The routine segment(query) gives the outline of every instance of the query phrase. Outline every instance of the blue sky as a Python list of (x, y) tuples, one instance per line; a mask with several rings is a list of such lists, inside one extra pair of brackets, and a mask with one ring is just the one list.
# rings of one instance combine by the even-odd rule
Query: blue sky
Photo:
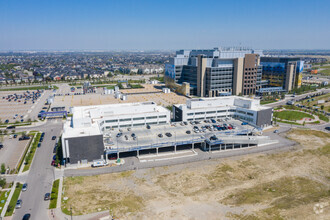
[(141, 50), (160, 49), (176, 49), (209, 48), (220, 46), (247, 46), (260, 49), (330, 49), (330, 0), (324, 0), (231, 0), (205, 0), (201, 1), (187, 0), (142, 0), (138, 1), (122, 0), (49, 0), (38, 1), (28, 0), (0, 0), (0, 50), (78, 50), (82, 49), (91, 50), (95, 49), (106, 50), (121, 50), (137, 49)]

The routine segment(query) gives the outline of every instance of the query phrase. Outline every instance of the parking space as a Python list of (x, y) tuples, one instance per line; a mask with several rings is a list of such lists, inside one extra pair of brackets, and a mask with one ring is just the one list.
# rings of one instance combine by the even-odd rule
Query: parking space
[(44, 96), (44, 91), (39, 92), (37, 90), (33, 91), (0, 91), (0, 118), (2, 122), (6, 122), (12, 123), (18, 121), (25, 121), (29, 118), (33, 120), (30, 116), (34, 108), (38, 105), (40, 98)]
[(112, 148), (130, 148), (154, 145), (171, 145), (175, 142), (179, 143), (180, 142), (190, 141), (198, 139), (209, 139), (215, 135), (219, 136), (234, 135), (247, 130), (251, 131), (255, 128), (249, 125), (242, 125), (241, 121), (233, 119), (229, 119), (225, 120), (213, 121), (209, 120), (180, 123), (173, 123), (169, 125), (151, 125), (149, 130), (147, 127), (128, 128), (114, 129), (105, 135), (105, 146)]
[(15, 169), (18, 164), (19, 160), (24, 152), (25, 148), (26, 148), (28, 143), (29, 143), (29, 140), (25, 140), (19, 141), (18, 138), (9, 138), (9, 136), (6, 136), (3, 141), (4, 148), (0, 149), (0, 164), (4, 163), (7, 169), (8, 166), (10, 169)]

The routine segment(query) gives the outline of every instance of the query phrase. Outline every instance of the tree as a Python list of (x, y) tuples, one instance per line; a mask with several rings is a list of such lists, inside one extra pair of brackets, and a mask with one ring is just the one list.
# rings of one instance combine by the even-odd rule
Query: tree
[(3, 187), (6, 185), (6, 179), (4, 178), (0, 178), (0, 187), (4, 188)]
[(321, 110), (324, 110), (324, 105), (321, 105)]
[(10, 132), (13, 134), (15, 134), (15, 129), (14, 129)]
[(8, 134), (8, 130), (4, 130), (4, 135), (7, 135)]
[(6, 168), (5, 169), (5, 164), (3, 162), (1, 165), (1, 174), (5, 174)]

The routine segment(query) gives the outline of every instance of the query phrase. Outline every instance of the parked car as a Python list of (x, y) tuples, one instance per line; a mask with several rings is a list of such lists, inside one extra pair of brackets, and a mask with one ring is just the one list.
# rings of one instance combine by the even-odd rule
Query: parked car
[(56, 136), (52, 136), (52, 140), (55, 140), (56, 138)]
[(274, 130), (274, 133), (278, 133), (280, 131), (278, 130)]
[(242, 125), (248, 125), (248, 123), (246, 122), (242, 122), (241, 126)]
[(24, 192), (27, 191), (28, 184), (26, 183), (24, 183), (22, 187), (22, 191)]
[(171, 137), (172, 135), (172, 134), (168, 132), (165, 134), (167, 137)]
[(28, 136), (23, 136), (19, 138), (19, 141), (25, 140), (29, 140), (31, 138)]
[(18, 209), (22, 207), (22, 200), (20, 199), (18, 200), (17, 200), (15, 208)]
[(31, 216), (32, 215), (28, 213), (24, 215), (22, 219), (23, 220), (29, 220)]
[(15, 129), (17, 127), (15, 126), (11, 125), (13, 126), (9, 126), (5, 129)]
[(210, 137), (210, 140), (217, 140), (218, 138), (214, 135)]
[(45, 201), (50, 200), (50, 193), (46, 193), (44, 196), (44, 199)]
[(41, 147), (41, 143), (39, 142), (37, 146), (39, 149)]
[(188, 130), (187, 129), (186, 134), (191, 134), (191, 132), (192, 131)]
[(116, 137), (118, 138), (122, 136), (122, 133), (121, 132), (117, 134)]
[(136, 137), (135, 133), (132, 133), (131, 135), (133, 138)]
[(162, 134), (158, 134), (158, 137), (161, 138), (164, 136)]
[(146, 128), (149, 129), (151, 128), (150, 125), (147, 125)]

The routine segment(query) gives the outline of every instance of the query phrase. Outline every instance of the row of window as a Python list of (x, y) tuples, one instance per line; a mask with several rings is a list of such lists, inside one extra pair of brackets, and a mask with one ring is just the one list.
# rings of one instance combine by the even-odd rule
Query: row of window
[(116, 125), (109, 127), (111, 126), (107, 126), (104, 128), (108, 129), (113, 128), (117, 128), (121, 127), (119, 128), (128, 127), (134, 126), (132, 127), (146, 126), (147, 124), (151, 125), (158, 124), (166, 124), (166, 121), (159, 121), (161, 122), (156, 123), (158, 122), (143, 123), (139, 123), (131, 125), (132, 124), (124, 125), (119, 125), (121, 126)]
[[(211, 114), (220, 113), (224, 113), (228, 111), (226, 110), (219, 110), (217, 111), (200, 112), (195, 112), (195, 116), (196, 115), (200, 115)], [(233, 109), (229, 109), (228, 112), (234, 112), (237, 110)], [(187, 115), (189, 116), (194, 115), (194, 113), (188, 113)]]
[[(105, 120), (105, 123), (111, 123), (121, 121), (119, 122), (130, 121), (132, 120), (132, 118), (125, 118), (123, 119), (118, 119), (120, 120), (116, 119), (110, 120)], [(157, 119), (157, 117), (158, 116), (147, 116), (149, 117), (144, 118), (146, 117), (139, 117), (133, 118), (133, 122), (134, 121), (140, 120), (151, 119)], [(158, 117), (159, 118), (166, 118), (166, 115), (161, 115), (159, 116)], [(102, 121), (100, 125), (103, 125)]]

